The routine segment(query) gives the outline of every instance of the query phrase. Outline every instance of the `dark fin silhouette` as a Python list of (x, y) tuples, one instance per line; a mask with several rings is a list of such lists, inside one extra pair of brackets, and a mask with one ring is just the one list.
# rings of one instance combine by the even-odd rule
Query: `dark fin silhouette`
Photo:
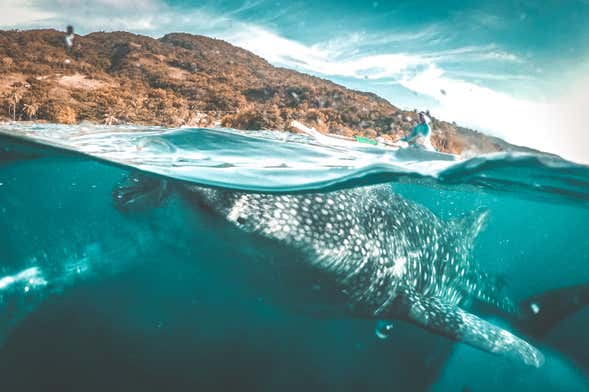
[(424, 297), (413, 293), (395, 302), (395, 317), (399, 317), (437, 334), (441, 335), (456, 341), (462, 342), (484, 351), (516, 360), (531, 366), (539, 367), (545, 362), (542, 353), (530, 344), (507, 331), (463, 310), (457, 306), (445, 303), (436, 297)]
[(547, 333), (557, 324), (573, 314), (589, 305), (589, 284), (583, 284), (547, 291), (538, 295), (533, 296), (521, 302), (519, 308), (520, 312), (519, 325), (520, 329), (531, 336), (540, 337)]
[(150, 176), (135, 174), (130, 174), (118, 183), (112, 193), (113, 202), (115, 206), (119, 211), (126, 212), (140, 211), (153, 208), (158, 206), (163, 202), (170, 192), (170, 184), (165, 180), (154, 176)]

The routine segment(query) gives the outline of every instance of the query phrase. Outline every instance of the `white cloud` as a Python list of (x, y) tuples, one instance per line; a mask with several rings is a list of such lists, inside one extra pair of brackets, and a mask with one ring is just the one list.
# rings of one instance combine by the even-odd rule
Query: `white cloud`
[(60, 7), (67, 10), (68, 9), (102, 10), (112, 12), (139, 10), (143, 12), (148, 11), (152, 11), (160, 7), (160, 3), (152, 0), (54, 0), (42, 2), (47, 7)]
[(456, 77), (454, 78), (465, 78), (486, 80), (507, 81), (514, 81), (518, 80), (529, 81), (533, 81), (535, 78), (528, 74), (491, 73), (485, 72), (480, 72), (458, 71), (454, 71), (450, 73)]
[(243, 25), (240, 31), (233, 34), (225, 35), (226, 39), (236, 45), (251, 51), (273, 63), (298, 68), (326, 75), (359, 78), (371, 78), (375, 79), (396, 76), (410, 67), (419, 65), (424, 63), (419, 58), (402, 54), (389, 54), (359, 57), (353, 60), (340, 60), (332, 58), (330, 51), (322, 48), (318, 45), (314, 46), (306, 46), (295, 41), (286, 39), (261, 28)]
[(422, 29), (410, 31), (390, 30), (385, 34), (370, 33), (364, 32), (354, 32), (344, 33), (328, 40), (319, 42), (313, 46), (327, 50), (332, 56), (343, 55), (352, 55), (358, 52), (369, 52), (373, 50), (381, 51), (383, 46), (390, 47), (401, 46), (413, 46), (417, 48), (421, 47), (426, 44), (438, 44), (448, 39), (442, 26), (436, 24), (432, 24)]
[(515, 63), (523, 63), (525, 60), (514, 54), (502, 50), (495, 44), (485, 44), (487, 45), (471, 46), (467, 46), (437, 51), (419, 52), (419, 55), (433, 62), (443, 62), (447, 63), (452, 62), (458, 62), (462, 63), (467, 62), (493, 61)]
[(56, 14), (52, 12), (44, 11), (34, 8), (30, 1), (12, 0), (3, 0), (0, 4), (0, 26), (7, 28), (14, 28), (19, 27), (22, 25), (27, 25), (50, 18), (56, 17)]
[[(123, 30), (157, 37), (172, 32), (188, 32), (197, 34), (216, 35), (221, 32), (232, 29), (235, 25), (233, 21), (226, 16), (214, 14), (203, 9), (196, 9), (188, 11), (174, 8), (159, 0), (29, 0), (22, 3), (17, 0), (7, 0), (11, 2), (6, 7), (5, 18), (0, 17), (0, 28), (6, 27), (33, 28), (53, 28), (64, 29), (66, 25), (73, 24), (77, 32), (81, 34), (97, 31), (116, 31)], [(0, 10), (5, 6), (0, 4)], [(18, 19), (13, 24), (12, 19)]]
[(561, 155), (566, 158), (579, 162), (589, 163), (589, 132), (581, 115), (583, 103), (589, 101), (589, 80), (579, 83), (566, 95), (553, 98), (552, 103), (544, 103), (514, 98), (506, 94), (470, 83), (446, 77), (441, 69), (432, 64), (427, 70), (402, 81), (401, 84), (407, 88), (435, 99), (439, 104), (431, 110), (433, 114), (443, 119), (453, 121), (472, 127), (485, 130), (494, 135), (499, 136), (512, 143), (531, 147)]

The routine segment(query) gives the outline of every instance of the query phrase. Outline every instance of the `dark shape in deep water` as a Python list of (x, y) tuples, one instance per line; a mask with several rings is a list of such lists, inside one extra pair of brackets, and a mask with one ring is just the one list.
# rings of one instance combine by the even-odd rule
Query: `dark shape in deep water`
[(528, 334), (537, 337), (541, 337), (551, 330), (555, 326), (566, 318), (587, 306), (589, 303), (589, 284), (582, 284), (548, 291), (538, 295), (533, 296), (520, 303), (519, 310), (519, 317), (516, 321), (520, 329), (524, 331)]

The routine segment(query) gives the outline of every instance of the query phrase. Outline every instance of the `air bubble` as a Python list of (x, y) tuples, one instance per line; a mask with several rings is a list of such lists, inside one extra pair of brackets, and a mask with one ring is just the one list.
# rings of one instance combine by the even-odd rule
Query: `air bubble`
[(392, 333), (394, 326), (392, 322), (383, 320), (379, 320), (376, 325), (375, 329), (375, 333), (376, 337), (383, 340), (389, 338)]

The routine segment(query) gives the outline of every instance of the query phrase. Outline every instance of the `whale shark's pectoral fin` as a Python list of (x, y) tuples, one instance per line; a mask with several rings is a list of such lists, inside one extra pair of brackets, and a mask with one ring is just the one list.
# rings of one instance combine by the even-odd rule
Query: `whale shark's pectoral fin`
[(507, 331), (492, 324), (454, 305), (447, 304), (437, 298), (412, 295), (402, 305), (403, 318), (426, 329), (456, 341), (463, 342), (479, 349), (495, 354), (522, 361), (528, 365), (539, 367), (544, 363), (544, 358), (541, 352), (525, 341)]

